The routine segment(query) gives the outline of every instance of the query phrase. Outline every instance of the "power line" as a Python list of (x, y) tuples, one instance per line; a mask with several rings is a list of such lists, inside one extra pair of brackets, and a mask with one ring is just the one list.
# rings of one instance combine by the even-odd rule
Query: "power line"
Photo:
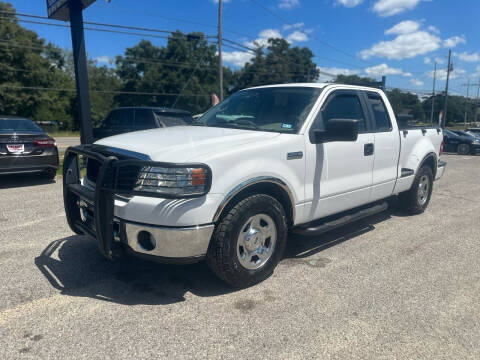
[[(113, 94), (136, 95), (162, 96), (174, 96), (197, 97), (201, 97), (210, 96), (210, 94), (190, 94), (168, 93), (164, 93), (142, 92), (120, 91), (99, 90), (91, 90), (91, 92), (96, 93)], [(4, 85), (0, 85), (0, 88), (10, 89), (25, 90), (51, 91), (66, 92), (76, 92), (76, 89), (70, 88), (56, 88), (44, 87), (26, 86)]]
[[(215, 25), (204, 23), (199, 22), (186, 19), (177, 18), (173, 17), (169, 17), (150, 12), (144, 12), (132, 9), (120, 7), (117, 5), (110, 4), (108, 5), (100, 3), (105, 7), (111, 8), (122, 11), (128, 13), (134, 13), (148, 16), (153, 17), (160, 18), (172, 21), (186, 23), (211, 28), (217, 29), (217, 26)], [(224, 31), (233, 34), (253, 39), (256, 37), (227, 28), (224, 28)]]
[[(187, 41), (191, 41), (192, 37), (187, 34), (183, 34), (183, 37), (171, 36), (163, 36), (154, 34), (133, 32), (116, 30), (95, 28), (89, 27), (84, 27), (84, 29), (90, 31), (94, 31), (108, 33), (137, 36), (144, 37), (164, 39), (172, 40)], [(31, 20), (18, 19), (17, 21), (25, 23), (58, 27), (65, 28), (70, 28), (70, 26), (62, 24), (46, 22)], [(8, 18), (4, 17), (0, 17), (0, 20), (11, 20)], [(198, 38), (204, 38), (208, 43), (208, 40), (203, 36)], [(110, 26), (108, 25), (102, 25), (105, 26)]]
[[(270, 14), (278, 19), (284, 24), (288, 26), (289, 26), (293, 25), (288, 21), (267, 7), (263, 5), (260, 1), (254, 0), (249, 0)], [(349, 53), (323, 40), (317, 38), (313, 36), (311, 36), (311, 38), (323, 45), (332, 49), (344, 55), (355, 59), (358, 60), (356, 56)], [(364, 60), (360, 60), (363, 62), (367, 64), (372, 65), (372, 64)]]

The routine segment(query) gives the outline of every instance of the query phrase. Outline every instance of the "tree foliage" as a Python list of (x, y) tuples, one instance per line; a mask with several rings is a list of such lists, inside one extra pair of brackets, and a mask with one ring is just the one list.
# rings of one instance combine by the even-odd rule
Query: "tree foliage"
[[(203, 33), (197, 32), (186, 34), (176, 30), (169, 38), (165, 46), (157, 46), (143, 39), (136, 45), (125, 50), (124, 54), (117, 56), (114, 66), (100, 66), (93, 60), (88, 60), (89, 83), (91, 91), (91, 116), (94, 124), (101, 120), (114, 108), (120, 106), (147, 106), (174, 107), (200, 113), (209, 108), (212, 94), (218, 94), (218, 66), (219, 60), (215, 44), (209, 43)], [(12, 6), (0, 0), (0, 9), (13, 15), (3, 14), (0, 23), (0, 108), (0, 114), (25, 116), (37, 121), (54, 121), (66, 129), (78, 129), (78, 101), (76, 95), (72, 54), (38, 37), (36, 33), (19, 25)], [(266, 46), (255, 48), (252, 59), (236, 72), (224, 66), (224, 82), (225, 96), (244, 88), (278, 83), (315, 82), (319, 76), (319, 70), (313, 59), (313, 52), (305, 47), (292, 46), (285, 39), (271, 38)], [(421, 99), (415, 94), (396, 89), (386, 92), (397, 114), (409, 114), (422, 123), (430, 120), (432, 97)], [(463, 122), (466, 108), (469, 121), (474, 119), (477, 105), (461, 96), (450, 96), (448, 106), (448, 122)], [(375, 79), (353, 75), (337, 75), (335, 83), (371, 86), (377, 83)], [(438, 115), (444, 105), (444, 96), (438, 93), (435, 98), (434, 121), (438, 121)]]
[(313, 61), (314, 56), (310, 49), (306, 48), (292, 47), (286, 40), (277, 38), (268, 40), (268, 44), (266, 49), (260, 48), (256, 49), (254, 57), (241, 69), (235, 73), (235, 79), (233, 91), (248, 87), (255, 86), (279, 83), (314, 82), (318, 79), (319, 73), (318, 67)]

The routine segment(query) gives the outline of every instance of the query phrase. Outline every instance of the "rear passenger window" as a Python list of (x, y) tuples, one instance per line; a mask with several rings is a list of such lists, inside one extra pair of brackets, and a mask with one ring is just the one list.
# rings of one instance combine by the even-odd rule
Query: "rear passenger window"
[(392, 127), (390, 119), (384, 103), (381, 97), (378, 93), (367, 92), (368, 101), (370, 105), (373, 112), (376, 125), (376, 132), (382, 132), (391, 131)]
[(355, 119), (359, 121), (358, 128), (360, 132), (366, 132), (366, 120), (359, 97), (355, 94), (339, 94), (334, 96), (327, 104), (325, 108), (322, 112), (322, 118), (325, 123), (331, 119)]

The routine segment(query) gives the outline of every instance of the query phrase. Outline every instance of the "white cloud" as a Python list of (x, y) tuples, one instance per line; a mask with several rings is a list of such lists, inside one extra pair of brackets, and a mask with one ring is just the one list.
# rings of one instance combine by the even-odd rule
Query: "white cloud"
[(325, 82), (329, 81), (334, 80), (337, 75), (350, 75), (359, 74), (360, 72), (359, 70), (347, 69), (343, 68), (331, 67), (318, 67), (321, 73), (320, 74), (318, 80), (318, 82)]
[(362, 3), (364, 1), (362, 0), (336, 0), (336, 3), (345, 7), (352, 8), (350, 7), (355, 7)]
[(373, 7), (373, 11), (377, 13), (380, 17), (386, 17), (398, 14), (411, 9), (415, 8), (421, 0), (377, 0)]
[(430, 64), (431, 63), (431, 59), (428, 57), (424, 57), (423, 61), (425, 65), (426, 64)]
[(461, 43), (465, 44), (466, 42), (465, 38), (463, 37), (457, 36), (453, 36), (443, 41), (443, 46), (447, 48), (452, 48), (456, 46)]
[(222, 52), (223, 61), (227, 63), (229, 63), (235, 66), (236, 67), (242, 67), (244, 66), (246, 62), (250, 61), (254, 56), (255, 55), (249, 52), (234, 51), (232, 52)]
[(103, 55), (105, 56), (99, 56), (93, 59), (98, 63), (101, 64), (108, 64), (110, 65), (114, 63), (114, 59), (109, 56)]
[(308, 41), (308, 37), (306, 33), (297, 30), (287, 36), (286, 40), (291, 43), (296, 42), (303, 42)]
[(440, 38), (425, 31), (417, 31), (412, 33), (398, 35), (396, 38), (390, 41), (382, 41), (374, 45), (369, 49), (363, 50), (360, 54), (363, 59), (367, 59), (374, 56), (379, 57), (384, 57), (388, 59), (394, 59), (398, 60), (407, 58), (411, 58), (434, 51), (440, 48), (441, 44), (441, 40)]
[(418, 79), (410, 79), (410, 83), (415, 86), (423, 86), (424, 84), (424, 82)]
[(288, 24), (283, 26), (283, 30), (297, 29), (301, 29), (306, 25), (302, 22), (298, 22), (300, 23)]
[(383, 63), (378, 65), (366, 68), (364, 71), (366, 75), (373, 77), (381, 76), (386, 75), (399, 75), (403, 76), (408, 77), (412, 76), (412, 74), (408, 72), (404, 72), (402, 69), (389, 67), (386, 63)]
[(433, 26), (428, 26), (427, 30), (428, 29), (431, 32), (438, 34), (440, 34), (440, 30), (437, 27)]
[(275, 29), (265, 29), (259, 33), (259, 37), (253, 41), (247, 42), (244, 43), (245, 46), (253, 48), (260, 47), (264, 47), (268, 45), (268, 39), (273, 38), (283, 38), (283, 37), (279, 30)]
[(400, 22), (391, 28), (385, 31), (385, 34), (394, 34), (396, 35), (413, 33), (417, 31), (420, 27), (420, 23), (415, 21), (408, 20)]
[(289, 10), (299, 6), (299, 0), (280, 0), (278, 6), (280, 9)]
[(444, 59), (440, 58), (441, 57), (436, 57), (435, 60), (437, 63), (438, 64), (443, 64), (445, 63)]
[[(450, 72), (450, 79), (454, 79), (466, 73), (465, 69), (457, 68)], [(447, 72), (446, 69), (437, 69), (436, 74), (436, 78), (440, 80), (446, 80), (447, 76)], [(430, 77), (433, 78), (434, 74), (434, 71), (431, 71), (426, 74)]]
[(454, 56), (458, 57), (461, 60), (467, 62), (476, 62), (480, 61), (480, 56), (477, 52), (473, 53), (470, 54), (466, 52), (461, 52), (463, 53), (454, 53)]

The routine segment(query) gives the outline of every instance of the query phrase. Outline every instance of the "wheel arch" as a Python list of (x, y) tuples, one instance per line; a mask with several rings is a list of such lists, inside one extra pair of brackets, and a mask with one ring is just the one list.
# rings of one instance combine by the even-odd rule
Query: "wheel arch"
[(417, 172), (422, 166), (427, 165), (432, 168), (431, 169), (433, 174), (434, 180), (436, 175), (437, 170), (438, 162), (437, 156), (435, 152), (429, 152), (424, 156), (417, 169)]
[(293, 225), (295, 218), (295, 200), (292, 192), (284, 181), (274, 177), (257, 177), (246, 181), (238, 185), (227, 194), (217, 209), (214, 215), (213, 222), (217, 222), (222, 216), (240, 201), (250, 195), (257, 194), (265, 194), (273, 197), (282, 204), (286, 213), (289, 227)]

